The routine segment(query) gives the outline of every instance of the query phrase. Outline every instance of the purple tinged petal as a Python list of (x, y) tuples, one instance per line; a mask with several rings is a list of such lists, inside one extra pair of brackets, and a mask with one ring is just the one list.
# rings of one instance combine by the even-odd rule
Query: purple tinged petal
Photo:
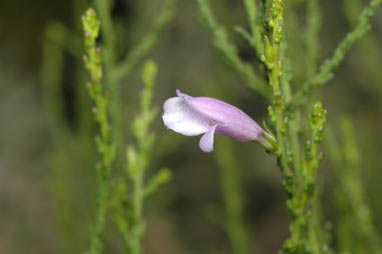
[(246, 114), (241, 110), (234, 106), (219, 100), (213, 98), (207, 97), (192, 97), (182, 93), (177, 89), (177, 95), (182, 98), (193, 108), (208, 118), (212, 125), (215, 123), (221, 123), (216, 130), (216, 133), (221, 134), (242, 142), (247, 142), (262, 139), (261, 133), (265, 131), (260, 126)]
[(222, 101), (208, 97), (194, 97), (184, 94), (177, 90), (178, 97), (169, 98), (164, 104), (164, 113), (162, 117), (166, 127), (184, 135), (190, 136), (199, 135), (205, 133), (201, 139), (199, 145), (204, 152), (209, 152), (213, 151), (214, 132), (221, 134), (242, 142), (256, 141), (262, 143), (266, 142), (262, 135), (269, 135), (251, 118), (241, 110), (236, 107)]

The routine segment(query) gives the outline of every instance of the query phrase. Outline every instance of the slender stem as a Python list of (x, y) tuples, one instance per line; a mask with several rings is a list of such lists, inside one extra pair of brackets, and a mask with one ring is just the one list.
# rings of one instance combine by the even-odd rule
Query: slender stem
[(382, 244), (377, 231), (373, 222), (373, 213), (369, 206), (367, 199), (367, 195), (365, 185), (362, 180), (361, 163), (362, 154), (357, 143), (355, 127), (349, 115), (341, 119), (341, 130), (342, 144), (336, 141), (332, 128), (327, 134), (326, 143), (329, 150), (330, 158), (331, 162), (336, 169), (337, 176), (339, 185), (338, 186), (339, 191), (336, 196), (338, 202), (336, 202), (338, 211), (342, 215), (338, 221), (339, 225), (337, 234), (337, 238), (339, 246), (339, 251), (356, 251), (355, 253), (382, 253)]
[(107, 85), (109, 89), (112, 88), (110, 82), (110, 77), (108, 77), (110, 74), (115, 62), (115, 31), (111, 15), (111, 9), (113, 4), (113, 0), (94, 0), (95, 7), (101, 21), (101, 33), (103, 41), (103, 47), (104, 55), (103, 53), (104, 60), (105, 72), (108, 80)]
[(373, 16), (377, 8), (380, 4), (382, 0), (372, 0), (369, 5), (364, 8), (358, 20), (358, 23), (354, 30), (348, 33), (345, 37), (339, 44), (335, 50), (333, 56), (326, 60), (324, 62), (320, 67), (319, 72), (315, 75), (307, 80), (302, 87), (297, 93), (294, 98), (292, 102), (289, 106), (294, 107), (303, 104), (306, 100), (306, 95), (310, 94), (314, 88), (324, 84), (328, 81), (333, 77), (333, 72), (340, 64), (343, 60), (346, 54), (354, 44), (357, 41), (362, 38), (365, 33), (370, 29), (370, 20)]
[(282, 74), (283, 62), (279, 58), (279, 52), (283, 29), (279, 21), (282, 20), (282, 1), (275, 0), (272, 5), (273, 5), (271, 12), (275, 16), (271, 17), (272, 35), (273, 44), (271, 46), (266, 36), (265, 38), (265, 52), (272, 52), (267, 54), (267, 65), (269, 69), (268, 73), (269, 81), (273, 91), (273, 107), (275, 118), (276, 136), (278, 144), (278, 150), (279, 162), (282, 169), (286, 175), (291, 175), (292, 173), (287, 161), (287, 150), (285, 140), (286, 125), (284, 121), (285, 117), (284, 107), (285, 103), (285, 98), (281, 90), (280, 86), (279, 79)]
[(111, 11), (115, 0), (94, 0), (94, 4), (97, 12), (99, 15), (101, 23), (100, 32), (102, 37), (103, 43), (102, 47), (103, 49), (103, 56), (104, 62), (103, 64), (105, 76), (105, 84), (108, 89), (110, 98), (109, 102), (110, 104), (110, 114), (111, 122), (113, 127), (112, 131), (116, 141), (118, 143), (118, 147), (121, 147), (124, 143), (124, 122), (122, 118), (122, 101), (120, 87), (116, 84), (118, 84), (113, 77), (112, 73), (115, 68), (116, 64), (116, 36), (115, 29), (111, 15)]
[(110, 192), (110, 183), (109, 183), (112, 165), (115, 158), (115, 147), (110, 129), (109, 118), (109, 107), (105, 92), (101, 82), (103, 73), (102, 68), (102, 62), (101, 49), (96, 46), (96, 39), (99, 34), (99, 29), (100, 23), (93, 9), (89, 9), (82, 18), (84, 34), (85, 53), (84, 58), (85, 66), (90, 75), (90, 82), (87, 83), (89, 95), (95, 106), (93, 109), (94, 117), (99, 126), (99, 136), (96, 137), (96, 143), (101, 157), (101, 161), (97, 166), (97, 178), (98, 182), (97, 203), (97, 208), (96, 219), (93, 225), (90, 237), (90, 254), (96, 254), (103, 253), (103, 244), (101, 238), (104, 229), (106, 218), (106, 214)]
[(127, 149), (127, 161), (126, 174), (132, 185), (131, 195), (129, 198), (131, 205), (130, 214), (128, 214), (129, 222), (128, 229), (126, 233), (128, 241), (126, 242), (128, 253), (133, 254), (142, 254), (141, 240), (145, 231), (145, 222), (143, 218), (143, 210), (144, 200), (156, 190), (158, 186), (166, 182), (170, 179), (170, 174), (168, 170), (162, 169), (154, 178), (150, 180), (146, 187), (144, 184), (144, 176), (149, 164), (150, 150), (154, 141), (154, 134), (148, 131), (156, 115), (156, 110), (152, 108), (151, 104), (155, 77), (157, 70), (157, 65), (151, 61), (147, 61), (142, 72), (142, 78), (145, 84), (145, 88), (140, 95), (140, 113), (134, 119), (132, 126), (133, 135), (137, 144), (137, 146), (129, 145)]
[(307, 20), (308, 24), (307, 24), (305, 40), (307, 49), (306, 59), (308, 60), (306, 62), (307, 66), (306, 77), (312, 77), (316, 73), (318, 56), (319, 50), (319, 39), (318, 34), (321, 24), (321, 18), (320, 7), (317, 0), (310, 0), (306, 2), (307, 8), (306, 10), (307, 14)]
[(99, 188), (97, 196), (97, 206), (96, 219), (93, 225), (90, 241), (90, 245), (89, 254), (99, 254), (103, 252), (103, 244), (101, 238), (104, 228), (106, 220), (107, 209), (110, 190), (109, 183), (107, 182), (107, 178), (99, 181)]
[(242, 61), (238, 55), (238, 51), (235, 45), (230, 42), (226, 29), (217, 22), (214, 17), (208, 5), (207, 0), (196, 0), (200, 10), (200, 12), (206, 25), (210, 29), (213, 34), (215, 47), (219, 50), (227, 61), (246, 81), (248, 86), (257, 93), (265, 98), (270, 100), (271, 96), (269, 90), (264, 81), (259, 78), (254, 72), (252, 66)]
[(142, 60), (150, 51), (153, 47), (163, 29), (168, 25), (175, 15), (175, 7), (178, 0), (166, 0), (158, 16), (148, 32), (136, 46), (129, 50), (129, 52), (123, 60), (116, 65), (112, 72), (112, 77), (114, 82), (118, 82), (127, 77), (131, 72), (138, 62)]
[[(286, 109), (284, 104), (293, 101), (288, 77), (283, 77), (283, 62), (279, 59), (284, 56), (285, 51), (284, 47), (280, 47), (283, 29), (281, 25), (283, 11), (282, 0), (274, 0), (271, 7), (270, 12), (269, 24), (272, 29), (272, 45), (267, 37), (265, 37), (265, 55), (261, 56), (263, 61), (267, 67), (270, 84), (273, 90), (273, 102), (270, 111), (276, 129), (277, 145), (277, 150), (273, 152), (278, 158), (280, 168), (285, 173), (284, 187), (288, 195), (287, 206), (292, 214), (292, 219), (290, 225), (290, 236), (285, 242), (283, 249), (283, 253), (292, 254), (305, 253), (309, 248), (308, 235), (311, 219), (310, 215), (311, 207), (311, 197), (313, 192), (312, 188), (315, 170), (319, 163), (319, 159), (317, 155), (318, 144), (320, 140), (318, 137), (322, 132), (322, 126), (324, 122), (325, 113), (320, 104), (316, 104), (314, 114), (311, 118), (312, 137), (310, 141), (312, 145), (309, 146), (309, 155), (303, 166), (300, 152), (298, 135), (299, 127), (299, 111)], [(314, 240), (316, 236), (311, 237)]]
[(220, 182), (222, 193), (226, 214), (224, 227), (227, 231), (233, 254), (249, 254), (249, 247), (248, 230), (245, 225), (245, 221), (243, 218), (243, 214), (245, 203), (245, 199), (243, 189), (243, 180), (240, 171), (239, 163), (236, 159), (235, 152), (231, 144), (228, 139), (222, 139), (219, 148), (216, 150), (215, 157), (220, 169)]
[(142, 168), (137, 171), (133, 180), (132, 206), (133, 217), (133, 222), (130, 242), (128, 248), (131, 254), (138, 254), (142, 253), (141, 244), (141, 238), (143, 234), (143, 227), (144, 223), (142, 218), (143, 202), (143, 183), (144, 169)]
[(252, 35), (252, 38), (254, 45), (253, 45), (255, 49), (257, 55), (259, 56), (263, 53), (264, 49), (264, 45), (261, 34), (262, 32), (262, 27), (257, 20), (257, 16), (258, 16), (260, 10), (259, 10), (255, 1), (251, 0), (244, 0), (245, 7), (249, 21), (250, 26)]

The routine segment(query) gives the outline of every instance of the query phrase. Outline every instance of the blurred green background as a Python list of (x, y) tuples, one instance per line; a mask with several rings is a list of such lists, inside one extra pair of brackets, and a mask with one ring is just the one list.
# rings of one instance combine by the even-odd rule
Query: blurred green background
[[(55, 0), (16, 1), (0, 0), (0, 253), (82, 253), (87, 249), (89, 227), (94, 215), (96, 181), (94, 165), (97, 159), (93, 138), (97, 130), (91, 116), (91, 104), (86, 94), (85, 81), (87, 76), (82, 64), (80, 16), (90, 4), (86, 1), (80, 0), (65, 1)], [(275, 160), (258, 145), (233, 141), (223, 136), (215, 136), (215, 153), (207, 154), (201, 152), (198, 146), (199, 138), (183, 136), (165, 129), (159, 115), (154, 126), (157, 136), (149, 174), (162, 167), (169, 167), (173, 173), (173, 180), (162, 188), (148, 201), (145, 212), (148, 224), (144, 244), (147, 254), (231, 253), (229, 241), (224, 228), (224, 203), (221, 186), (221, 165), (232, 165), (242, 182), (239, 187), (244, 196), (245, 204), (243, 218), (251, 247), (250, 253), (277, 253), (288, 234), (288, 213), (284, 204), (286, 198), (281, 185), (282, 177)], [(319, 171), (319, 181), (322, 186), (322, 205), (324, 220), (332, 232), (332, 246), (338, 246), (343, 242), (337, 234), (344, 220), (347, 196), (352, 194), (341, 189), (341, 181), (353, 165), (359, 167), (361, 187), (373, 214), (373, 225), (380, 235), (382, 231), (381, 167), (382, 143), (382, 13), (380, 7), (372, 22), (373, 28), (350, 52), (332, 80), (317, 93), (327, 110), (331, 137), (341, 150), (344, 146), (343, 115), (349, 116), (353, 124), (353, 137), (358, 148), (359, 166), (350, 163), (356, 154), (345, 163), (337, 153), (330, 158), (326, 142), (321, 146), (325, 159)], [(237, 73), (226, 65), (212, 44), (210, 32), (203, 26), (195, 1), (183, 0), (178, 2), (175, 18), (163, 31), (149, 56), (158, 63), (159, 69), (153, 104), (160, 108), (167, 98), (175, 96), (175, 88), (193, 96), (209, 96), (221, 99), (239, 107), (259, 123), (267, 118), (267, 106), (264, 100), (247, 88)], [(118, 22), (118, 46), (125, 52), (139, 41), (155, 18), (163, 1), (135, 0), (116, 0), (112, 15)], [(320, 32), (320, 62), (330, 55), (339, 41), (354, 25), (363, 5), (369, 1), (325, 1), (320, 1), (324, 21)], [(251, 50), (232, 28), (237, 24), (246, 26), (246, 17), (242, 2), (237, 0), (211, 0), (210, 4), (217, 18), (229, 29), (231, 38), (238, 45), (241, 57), (246, 61), (255, 63), (255, 57)], [(121, 85), (124, 104), (123, 117), (129, 121), (138, 109), (137, 93), (143, 87), (140, 79), (141, 63)], [(105, 234), (107, 253), (121, 253), (122, 242), (110, 220)], [(291, 31), (293, 59), (301, 59), (305, 53), (298, 43), (303, 34), (297, 30)], [(74, 36), (70, 43), (61, 32), (62, 25)], [(300, 74), (304, 75), (304, 63), (294, 66)], [(300, 5), (305, 1), (287, 0), (286, 13), (289, 1)], [(304, 20), (297, 19), (298, 24), (304, 25)], [(297, 17), (305, 11), (302, 7)]]

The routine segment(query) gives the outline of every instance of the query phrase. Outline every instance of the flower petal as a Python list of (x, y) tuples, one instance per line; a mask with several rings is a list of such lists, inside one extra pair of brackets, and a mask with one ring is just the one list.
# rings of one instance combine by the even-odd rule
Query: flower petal
[(202, 134), (208, 131), (210, 128), (208, 121), (203, 115), (196, 111), (191, 108), (183, 98), (175, 97), (167, 99), (163, 106), (164, 112), (162, 116), (165, 126), (170, 129), (174, 131), (182, 134), (188, 136), (194, 136)]
[(216, 134), (221, 134), (242, 142), (246, 142), (261, 139), (261, 135), (264, 131), (262, 129), (256, 122), (240, 109), (223, 101), (209, 97), (192, 97), (177, 90), (176, 92), (179, 98), (183, 98), (189, 107), (209, 121), (209, 126), (220, 124), (216, 130)]
[(204, 152), (208, 153), (213, 151), (213, 147), (215, 130), (218, 125), (213, 125), (210, 130), (204, 134), (200, 140), (199, 145), (201, 150)]

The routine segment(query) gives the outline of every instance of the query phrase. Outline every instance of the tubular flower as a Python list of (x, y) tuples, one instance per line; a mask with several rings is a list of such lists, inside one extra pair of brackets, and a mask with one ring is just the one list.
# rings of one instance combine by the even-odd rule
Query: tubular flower
[(258, 142), (267, 149), (270, 150), (275, 142), (273, 136), (266, 132), (253, 120), (241, 110), (225, 102), (209, 97), (192, 97), (182, 93), (176, 89), (177, 97), (173, 97), (166, 100), (163, 106), (164, 112), (162, 116), (165, 126), (174, 131), (187, 136), (195, 136), (205, 134), (200, 138), (199, 146), (203, 152), (213, 152), (214, 135), (215, 133), (223, 135), (242, 142), (246, 142), (253, 141)]

